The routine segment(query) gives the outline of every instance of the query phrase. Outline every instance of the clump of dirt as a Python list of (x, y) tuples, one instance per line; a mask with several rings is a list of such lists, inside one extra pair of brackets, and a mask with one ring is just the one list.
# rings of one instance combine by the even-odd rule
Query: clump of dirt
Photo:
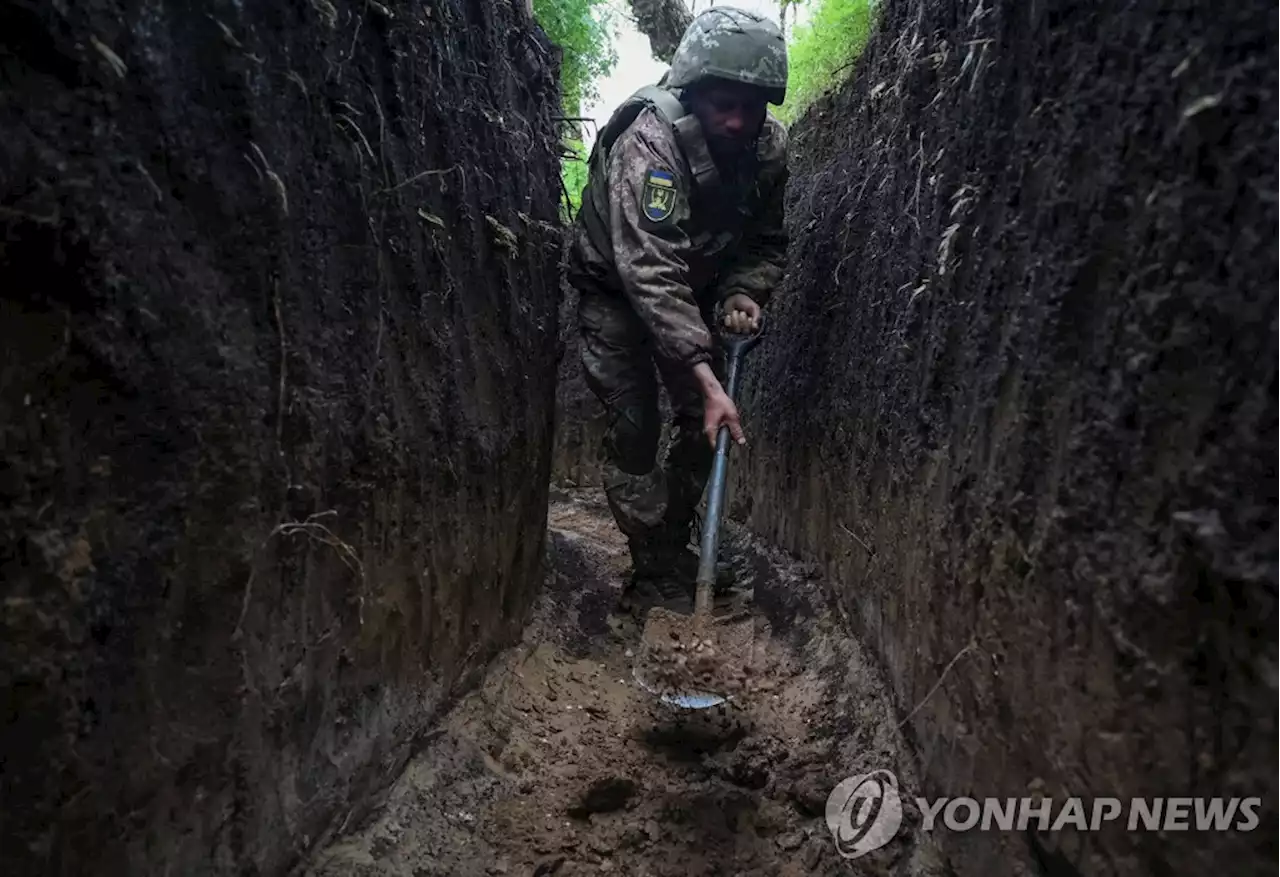
[[(555, 567), (521, 645), (496, 659), (480, 688), (460, 702), (409, 765), (378, 816), (314, 858), (308, 872), (316, 877), (396, 875), (574, 874), (671, 875), (851, 874), (853, 865), (839, 856), (824, 821), (825, 798), (842, 778), (878, 767), (894, 771), (907, 798), (915, 780), (878, 672), (827, 609), (822, 588), (802, 566), (759, 547), (740, 534), (727, 539), (739, 575), (734, 601), (753, 610), (752, 665), (760, 672), (741, 698), (705, 712), (670, 709), (636, 686), (632, 677), (641, 632), (636, 618), (614, 610), (628, 562), (624, 545), (598, 491), (559, 492), (550, 512), (550, 539)], [(904, 799), (905, 825), (888, 847), (857, 860), (858, 873), (937, 876), (947, 872), (929, 837), (914, 830), (919, 818)]]
[(745, 689), (751, 674), (753, 627), (750, 617), (735, 613), (726, 618), (708, 617), (675, 613), (662, 607), (655, 607), (649, 614), (642, 634), (637, 669), (638, 679), (652, 691), (667, 693), (707, 692), (726, 697), (740, 695)]

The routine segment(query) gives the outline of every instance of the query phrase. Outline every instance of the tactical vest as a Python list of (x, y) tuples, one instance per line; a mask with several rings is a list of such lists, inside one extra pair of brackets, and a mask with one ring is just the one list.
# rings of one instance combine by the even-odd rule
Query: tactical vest
[(590, 155), (588, 183), (579, 214), (593, 245), (602, 253), (612, 253), (612, 246), (604, 218), (608, 209), (608, 191), (601, 191), (607, 178), (608, 151), (617, 139), (646, 107), (652, 107), (672, 128), (678, 145), (690, 168), (696, 189), (704, 197), (719, 185), (719, 175), (696, 117), (688, 111), (675, 93), (663, 87), (650, 85), (639, 89), (619, 106), (599, 133)]

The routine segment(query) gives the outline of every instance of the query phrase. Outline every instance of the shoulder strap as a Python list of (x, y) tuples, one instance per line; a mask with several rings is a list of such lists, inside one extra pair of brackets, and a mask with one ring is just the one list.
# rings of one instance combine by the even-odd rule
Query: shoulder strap
[(678, 97), (668, 89), (652, 85), (647, 85), (636, 91), (632, 98), (639, 99), (653, 105), (669, 124), (673, 125), (688, 114), (688, 112)]
[(712, 158), (699, 122), (695, 116), (688, 114), (676, 121), (673, 126), (680, 146), (688, 162), (698, 190), (704, 193), (714, 190), (719, 184), (719, 172)]
[(677, 95), (668, 89), (656, 86), (646, 86), (637, 91), (636, 96), (651, 103), (673, 128), (679, 145), (690, 167), (697, 188), (704, 192), (715, 187), (719, 181), (718, 171), (712, 159), (697, 118), (688, 111)]
[(588, 160), (588, 181), (578, 215), (595, 247), (602, 253), (612, 253), (612, 248), (603, 216), (607, 206), (604, 193), (595, 189), (605, 177), (608, 151), (616, 140), (636, 118), (644, 107), (652, 106), (672, 128), (682, 153), (689, 164), (696, 190), (705, 197), (720, 184), (719, 173), (712, 159), (696, 116), (688, 112), (676, 93), (659, 86), (645, 86), (635, 92), (617, 108), (597, 136)]
[(647, 85), (637, 90), (617, 109), (598, 137), (592, 151), (592, 161), (598, 149), (603, 155), (627, 126), (631, 124), (644, 106), (653, 106), (668, 124), (672, 126), (681, 150), (689, 164), (697, 189), (705, 191), (715, 188), (719, 183), (718, 171), (712, 159), (696, 117), (689, 113), (677, 95), (670, 90), (659, 86)]

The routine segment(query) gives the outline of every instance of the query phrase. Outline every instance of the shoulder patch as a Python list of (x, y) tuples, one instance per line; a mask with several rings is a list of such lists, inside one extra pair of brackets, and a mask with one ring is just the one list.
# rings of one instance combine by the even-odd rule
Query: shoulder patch
[(664, 169), (651, 167), (647, 172), (641, 194), (641, 209), (646, 218), (654, 222), (661, 222), (669, 218), (675, 210), (677, 191), (677, 185), (675, 175)]

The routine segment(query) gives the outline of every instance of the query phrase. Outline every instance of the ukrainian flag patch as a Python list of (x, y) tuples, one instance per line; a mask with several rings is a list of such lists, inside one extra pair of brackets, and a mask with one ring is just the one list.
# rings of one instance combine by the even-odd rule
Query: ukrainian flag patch
[(675, 175), (666, 170), (651, 167), (647, 172), (641, 195), (641, 206), (644, 214), (650, 221), (661, 222), (670, 217), (674, 211), (677, 192)]

